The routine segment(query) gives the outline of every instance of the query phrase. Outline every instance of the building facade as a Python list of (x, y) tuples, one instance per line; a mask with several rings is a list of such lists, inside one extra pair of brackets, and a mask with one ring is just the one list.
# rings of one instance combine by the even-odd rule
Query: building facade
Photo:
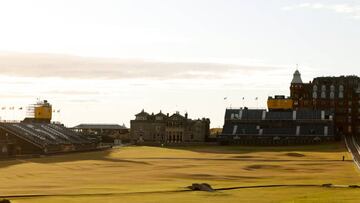
[(209, 136), (210, 132), (209, 128), (210, 124), (210, 120), (206, 118), (198, 119), (194, 120), (189, 118), (187, 113), (183, 116), (178, 112), (170, 116), (169, 114), (164, 115), (161, 111), (157, 114), (149, 114), (143, 110), (139, 113), (135, 115), (135, 120), (131, 120), (130, 125), (130, 136), (133, 141), (138, 142), (145, 142), (168, 143), (173, 143), (196, 142), (204, 142)]
[(360, 78), (356, 76), (325, 77), (318, 77), (307, 83), (303, 83), (299, 71), (296, 71), (290, 86), (290, 96), (293, 101), (293, 109), (297, 109), (329, 110), (334, 112), (335, 132), (339, 137), (343, 135), (360, 135)]

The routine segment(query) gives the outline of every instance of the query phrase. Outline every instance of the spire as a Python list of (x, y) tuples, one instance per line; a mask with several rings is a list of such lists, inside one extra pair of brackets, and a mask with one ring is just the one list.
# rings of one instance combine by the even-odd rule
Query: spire
[[(304, 83), (302, 81), (300, 72), (299, 72), (297, 68), (293, 75), (293, 80), (292, 78), (291, 84), (300, 84)], [(298, 69), (298, 64), (297, 67)]]

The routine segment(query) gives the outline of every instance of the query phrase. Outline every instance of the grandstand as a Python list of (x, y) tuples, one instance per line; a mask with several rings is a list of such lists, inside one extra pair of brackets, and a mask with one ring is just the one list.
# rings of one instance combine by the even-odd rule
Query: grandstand
[(45, 123), (26, 123), (22, 122), (20, 123), (0, 123), (0, 139), (7, 141), (7, 145), (2, 147), (2, 153), (6, 153), (8, 155), (33, 154), (43, 154), (63, 152), (78, 151), (88, 150), (96, 148), (96, 144), (92, 142), (88, 139), (68, 129), (62, 125), (57, 124)]
[(332, 112), (323, 110), (308, 110), (268, 111), (264, 109), (244, 109), (226, 109), (225, 120), (222, 133), (219, 138), (219, 142), (226, 143), (253, 144), (300, 144), (324, 141), (334, 139), (334, 121)]
[(45, 154), (65, 152), (83, 151), (88, 150), (96, 149), (97, 144), (91, 140), (71, 130), (60, 124), (51, 123), (51, 105), (46, 101), (37, 104), (35, 111), (36, 113), (33, 118), (26, 117), (23, 122), (0, 122), (0, 157), (28, 154)]

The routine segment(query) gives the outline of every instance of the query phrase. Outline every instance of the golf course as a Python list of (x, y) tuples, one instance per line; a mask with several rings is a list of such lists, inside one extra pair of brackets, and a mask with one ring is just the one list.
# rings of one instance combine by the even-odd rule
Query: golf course
[[(292, 202), (358, 202), (360, 198), (360, 188), (352, 188), (346, 186), (360, 184), (360, 173), (353, 162), (351, 155), (342, 143), (320, 144), (322, 145), (266, 147), (236, 146), (219, 146), (157, 147), (134, 146), (114, 148), (110, 150), (48, 156), (36, 158), (20, 158), (0, 161), (0, 199), (8, 199), (12, 202), (20, 203), (65, 202), (69, 203), (88, 202), (173, 202)], [(217, 191), (213, 192), (193, 191), (186, 188), (193, 183), (208, 183)], [(321, 185), (331, 183), (333, 187), (325, 187)]]

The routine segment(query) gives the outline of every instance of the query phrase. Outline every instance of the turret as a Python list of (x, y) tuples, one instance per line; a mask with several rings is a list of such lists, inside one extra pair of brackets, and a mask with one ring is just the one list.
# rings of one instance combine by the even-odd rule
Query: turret
[(302, 81), (300, 72), (297, 70), (296, 70), (293, 75), (293, 80), (292, 78), (291, 84), (302, 84), (303, 82)]
[(304, 93), (304, 86), (302, 81), (300, 72), (299, 72), (297, 68), (293, 75), (293, 78), (290, 85), (290, 97), (293, 101), (293, 108), (296, 109), (298, 108), (299, 102), (302, 98)]

